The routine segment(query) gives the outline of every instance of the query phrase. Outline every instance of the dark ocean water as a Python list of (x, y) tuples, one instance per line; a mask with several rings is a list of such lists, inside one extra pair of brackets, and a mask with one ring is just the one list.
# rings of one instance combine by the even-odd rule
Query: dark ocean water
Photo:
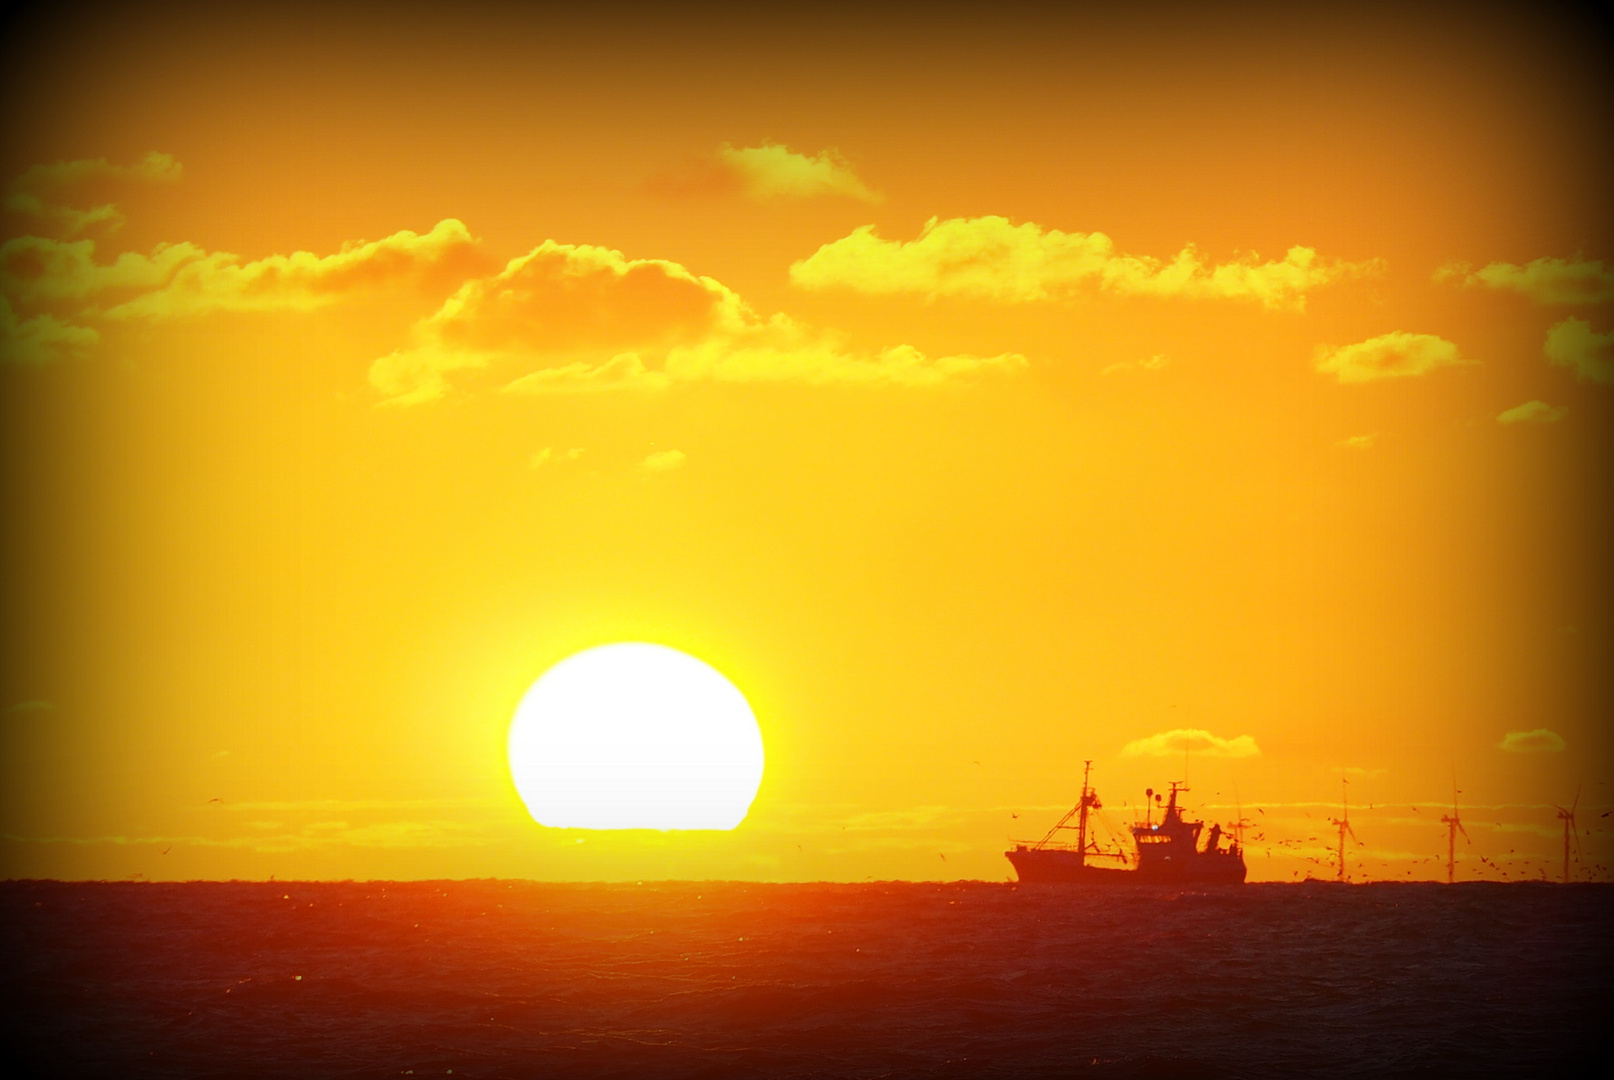
[(668, 1077), (1548, 1077), (1585, 1075), (1610, 1055), (1614, 986), (1614, 885), (1257, 885), (1208, 892), (1086, 891), (987, 884), (760, 885), (725, 883), (558, 885), (515, 882), (85, 884), (0, 883), (5, 1057), (13, 1075), (49, 1077), (387, 1078)]

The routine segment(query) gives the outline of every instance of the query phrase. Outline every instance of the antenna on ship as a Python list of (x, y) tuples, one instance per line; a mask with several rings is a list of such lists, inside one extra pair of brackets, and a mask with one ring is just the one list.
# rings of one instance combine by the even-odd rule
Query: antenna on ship
[(1440, 820), (1448, 826), (1448, 884), (1454, 884), (1455, 858), (1455, 835), (1460, 830), (1471, 845), (1471, 840), (1460, 820), (1457, 797), (1459, 793), (1453, 773), (1453, 809), (1450, 815), (1443, 815)]
[(1348, 833), (1352, 839), (1357, 839), (1348, 821), (1348, 780), (1342, 777), (1342, 817), (1330, 820), (1338, 827), (1338, 863), (1337, 880), (1342, 883), (1347, 882), (1345, 858), (1345, 839)]
[(1567, 810), (1560, 806), (1556, 806), (1557, 815), (1564, 823), (1563, 883), (1568, 884), (1570, 880), (1570, 863), (1571, 837), (1573, 836), (1577, 860), (1583, 862), (1579, 836), (1576, 830), (1575, 812), (1578, 807), (1578, 799), (1581, 787), (1577, 785), (1576, 795), (1571, 807)]

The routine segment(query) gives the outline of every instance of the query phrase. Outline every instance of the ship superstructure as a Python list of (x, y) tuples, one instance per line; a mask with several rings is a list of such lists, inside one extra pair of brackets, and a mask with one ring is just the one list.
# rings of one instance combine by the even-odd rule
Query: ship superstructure
[[(1017, 845), (1005, 853), (1023, 883), (1129, 884), (1160, 883), (1183, 885), (1242, 884), (1247, 874), (1240, 844), (1214, 823), (1206, 831), (1203, 822), (1184, 819), (1177, 797), (1189, 790), (1184, 783), (1172, 782), (1159, 822), (1153, 821), (1153, 810), (1162, 799), (1151, 790), (1146, 793), (1146, 820), (1129, 828), (1135, 845), (1135, 856), (1122, 849), (1106, 849), (1097, 843), (1089, 826), (1090, 814), (1103, 806), (1090, 782), (1091, 760), (1085, 763), (1082, 793), (1076, 805), (1037, 843)], [(1077, 834), (1075, 845), (1059, 839), (1059, 833), (1074, 828)]]

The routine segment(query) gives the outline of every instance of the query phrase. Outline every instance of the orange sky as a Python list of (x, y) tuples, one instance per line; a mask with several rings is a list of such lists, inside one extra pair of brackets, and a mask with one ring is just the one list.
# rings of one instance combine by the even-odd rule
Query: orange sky
[[(1342, 776), (1351, 779), (1354, 877), (1440, 877), (1454, 769), (1470, 834), (1463, 876), (1558, 874), (1562, 835), (1553, 807), (1581, 793), (1584, 869), (1611, 865), (1611, 445), (1614, 433), (1614, 162), (1605, 28), (1577, 14), (1428, 7), (1419, 13), (1156, 6), (1131, 13), (937, 9), (790, 17), (700, 7), (678, 15), (469, 4), (333, 14), (311, 5), (225, 16), (202, 7), (71, 8), (11, 17), (4, 64), (3, 399), (7, 646), (0, 670), (0, 872), (9, 877), (1006, 878), (1005, 841), (1037, 837), (1075, 798), (1084, 757), (1117, 824), (1149, 787), (1186, 777), (1207, 821), (1260, 816), (1252, 879), (1323, 874)], [(660, 641), (715, 664), (748, 696), (763, 728), (768, 768), (749, 819), (732, 833), (581, 833), (533, 824), (510, 786), (503, 743), (515, 702), (545, 668), (581, 648), (618, 640)]]

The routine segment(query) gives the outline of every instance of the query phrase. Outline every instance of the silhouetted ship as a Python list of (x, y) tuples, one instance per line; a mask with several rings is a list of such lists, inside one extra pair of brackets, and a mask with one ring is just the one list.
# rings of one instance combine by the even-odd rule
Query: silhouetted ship
[[(1088, 831), (1089, 812), (1103, 806), (1089, 782), (1091, 761), (1087, 762), (1080, 801), (1036, 844), (1019, 844), (1005, 853), (1022, 883), (1063, 883), (1089, 885), (1167, 884), (1182, 885), (1242, 884), (1247, 874), (1240, 843), (1231, 837), (1223, 847), (1224, 831), (1212, 823), (1201, 846), (1202, 822), (1185, 820), (1178, 805), (1178, 794), (1189, 789), (1173, 781), (1160, 822), (1153, 822), (1153, 804), (1160, 801), (1151, 788), (1146, 794), (1146, 822), (1130, 828), (1137, 848), (1135, 857), (1122, 850), (1101, 850)], [(1075, 845), (1054, 840), (1061, 830), (1073, 829), (1078, 833)], [(1094, 865), (1094, 860), (1110, 861), (1111, 865)]]

